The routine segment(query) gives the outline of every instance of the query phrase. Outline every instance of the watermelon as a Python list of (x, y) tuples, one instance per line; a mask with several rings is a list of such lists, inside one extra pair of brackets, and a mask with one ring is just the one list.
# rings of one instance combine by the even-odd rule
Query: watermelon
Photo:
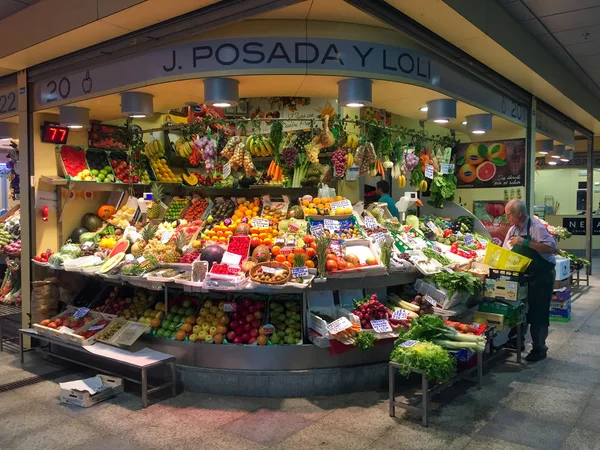
[(123, 260), (125, 256), (125, 252), (123, 252), (115, 254), (116, 255), (112, 256), (106, 261), (104, 262), (99, 271), (99, 273), (103, 274), (108, 272), (115, 267)]
[(121, 239), (121, 240), (117, 242), (117, 243), (109, 255), (109, 259), (116, 255), (121, 253), (124, 255), (127, 250), (128, 250), (129, 246), (129, 241), (126, 239)]
[(82, 226), (86, 228), (88, 231), (93, 232), (97, 230), (101, 227), (103, 222), (102, 221), (96, 214), (92, 213), (88, 213), (83, 216), (82, 221)]
[(80, 237), (84, 234), (89, 232), (87, 228), (84, 228), (81, 227), (77, 228), (71, 233), (70, 238), (73, 243), (79, 243), (80, 241)]

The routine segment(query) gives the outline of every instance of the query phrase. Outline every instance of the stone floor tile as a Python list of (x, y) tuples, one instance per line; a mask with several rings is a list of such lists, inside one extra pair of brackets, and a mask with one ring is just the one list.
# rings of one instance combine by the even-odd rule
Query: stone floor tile
[(299, 415), (305, 419), (313, 421), (319, 420), (330, 413), (335, 410), (332, 407), (328, 408), (324, 405), (319, 405), (307, 398), (292, 398), (288, 399), (276, 398), (265, 398), (261, 403), (264, 408), (275, 411), (292, 412)]
[(593, 406), (587, 406), (583, 411), (580, 416), (578, 422), (576, 426), (579, 428), (600, 433), (600, 408)]
[(349, 407), (336, 410), (327, 415), (319, 421), (320, 424), (341, 429), (349, 432), (353, 432), (360, 436), (368, 438), (376, 439), (397, 425), (399, 419), (393, 418), (389, 416), (389, 408), (376, 406), (367, 408), (359, 407)]
[(228, 434), (238, 436), (260, 444), (269, 447), (277, 444), (300, 431), (313, 423), (294, 413), (278, 411), (273, 411), (266, 409), (261, 409), (223, 426), (219, 429)]
[(490, 438), (485, 436), (478, 435), (464, 447), (465, 449), (472, 448), (479, 448), (487, 450), (525, 450), (532, 449), (532, 447), (520, 445), (515, 443), (509, 442), (503, 440)]
[[(67, 419), (63, 417), (59, 418), (55, 418), (53, 422), (37, 429), (23, 432), (13, 440), (10, 448), (17, 450), (57, 450), (70, 449), (74, 447), (83, 448), (84, 444), (90, 440), (100, 439), (103, 435), (93, 428), (76, 420)], [(40, 414), (39, 409), (35, 415), (30, 415), (29, 420), (35, 420)]]
[(600, 408), (600, 385), (597, 385), (591, 394), (588, 399), (588, 406), (591, 406)]
[(596, 433), (588, 430), (583, 430), (578, 428), (574, 428), (568, 438), (565, 445), (564, 450), (600, 450), (600, 433)]
[[(142, 448), (135, 445), (123, 438), (111, 436), (103, 435), (101, 437), (87, 441), (83, 447), (86, 450), (133, 450), (143, 450)], [(71, 447), (74, 450), (82, 450), (82, 445), (78, 445)]]
[(571, 430), (571, 426), (541, 420), (520, 412), (504, 409), (494, 416), (487, 425), (483, 427), (479, 433), (484, 436), (502, 440), (543, 450), (561, 450)]
[(354, 433), (327, 426), (317, 422), (307, 427), (271, 448), (273, 450), (308, 449), (347, 450), (361, 450), (372, 447), (369, 446), (374, 440), (361, 436)]
[(370, 450), (384, 450), (388, 449), (409, 450), (435, 450), (439, 449), (456, 450), (463, 449), (473, 437), (469, 434), (454, 430), (447, 430), (430, 423), (429, 427), (423, 427), (420, 423), (405, 420), (398, 423), (398, 424), (367, 447)]
[[(9, 448), (17, 438), (22, 438), (28, 434), (33, 433), (44, 429), (57, 420), (57, 415), (50, 411), (44, 408), (40, 408), (38, 403), (26, 399), (26, 401), (18, 402), (14, 402), (14, 410), (3, 413), (0, 417), (0, 449)], [(14, 395), (6, 395), (16, 393), (14, 391), (0, 395), (0, 403), (15, 401)]]

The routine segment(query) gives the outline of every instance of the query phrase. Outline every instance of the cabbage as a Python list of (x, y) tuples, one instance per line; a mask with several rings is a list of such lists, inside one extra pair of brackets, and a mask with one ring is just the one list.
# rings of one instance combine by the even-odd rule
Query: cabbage
[(69, 260), (75, 259), (75, 257), (68, 254), (56, 253), (54, 253), (54, 254), (50, 256), (49, 261), (48, 261), (50, 265), (55, 267), (59, 267), (63, 266), (64, 262), (64, 261)]
[(82, 253), (80, 248), (78, 244), (68, 243), (70, 244), (66, 244), (60, 249), (59, 253), (63, 256), (67, 256), (71, 257), (69, 259), (80, 257)]
[(416, 229), (419, 229), (419, 220), (417, 216), (413, 215), (408, 215), (406, 218), (406, 225), (409, 226), (410, 226)]
[(94, 242), (96, 235), (96, 233), (90, 232), (80, 234), (79, 243), (82, 244), (86, 242)]

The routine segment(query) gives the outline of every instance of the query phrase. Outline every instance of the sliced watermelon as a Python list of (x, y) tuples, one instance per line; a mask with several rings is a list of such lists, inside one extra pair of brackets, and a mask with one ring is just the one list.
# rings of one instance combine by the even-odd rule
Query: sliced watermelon
[(117, 254), (121, 253), (125, 254), (124, 253), (128, 250), (130, 242), (126, 239), (121, 239), (114, 247), (109, 255), (109, 259)]
[(125, 254), (124, 252), (120, 252), (109, 258), (101, 267), (99, 271), (99, 273), (103, 274), (108, 272), (116, 266), (125, 258)]

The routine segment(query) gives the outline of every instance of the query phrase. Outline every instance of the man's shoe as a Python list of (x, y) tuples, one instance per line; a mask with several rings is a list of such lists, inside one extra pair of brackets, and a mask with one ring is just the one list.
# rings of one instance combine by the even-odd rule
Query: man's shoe
[(546, 358), (547, 354), (544, 352), (536, 351), (532, 350), (526, 357), (526, 361), (531, 362), (537, 362), (542, 360)]

